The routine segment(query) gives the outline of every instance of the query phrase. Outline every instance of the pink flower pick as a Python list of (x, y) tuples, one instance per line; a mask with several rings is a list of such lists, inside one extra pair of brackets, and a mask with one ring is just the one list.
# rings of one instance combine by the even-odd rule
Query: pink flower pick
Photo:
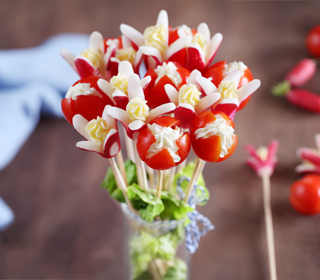
[(302, 163), (298, 165), (294, 170), (298, 173), (309, 173), (311, 172), (320, 174), (320, 133), (319, 133), (315, 135), (315, 137), (316, 149), (302, 147), (297, 150), (297, 156), (300, 160), (301, 158)]
[(249, 144), (245, 146), (246, 151), (250, 154), (246, 161), (247, 164), (254, 169), (254, 170), (259, 177), (263, 177), (265, 174), (269, 176), (273, 174), (275, 167), (278, 161), (278, 159), (276, 155), (278, 148), (279, 144), (278, 140), (274, 139), (269, 143), (268, 147), (259, 147), (257, 150), (253, 145)]

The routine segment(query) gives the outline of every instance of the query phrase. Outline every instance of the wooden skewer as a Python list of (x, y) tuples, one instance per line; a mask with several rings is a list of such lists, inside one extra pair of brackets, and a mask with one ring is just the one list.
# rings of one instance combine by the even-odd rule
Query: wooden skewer
[(131, 212), (135, 213), (135, 211), (127, 195), (127, 188), (125, 183), (119, 170), (115, 160), (114, 158), (110, 158), (109, 161), (117, 184), (118, 188), (120, 188), (123, 194), (127, 204)]
[(274, 242), (273, 227), (272, 216), (270, 200), (270, 175), (267, 171), (262, 174), (263, 188), (263, 194), (264, 210), (265, 216), (266, 232), (268, 251), (269, 260), (270, 278), (272, 280), (277, 280), (276, 269), (275, 249)]
[(171, 188), (174, 178), (176, 170), (176, 167), (174, 167), (170, 169), (169, 174), (168, 180), (166, 186), (166, 191), (170, 191), (171, 189)]
[(124, 128), (123, 127), (125, 141), (127, 153), (128, 158), (131, 159), (132, 162), (136, 163), (135, 157), (134, 148), (133, 140), (128, 137)]
[(202, 170), (202, 165), (206, 164), (204, 163), (206, 162), (202, 160), (197, 157), (196, 160), (194, 171), (188, 185), (184, 201), (188, 203), (188, 201), (190, 197), (191, 193), (193, 189), (194, 184), (197, 180), (201, 170)]
[(156, 188), (155, 183), (154, 173), (154, 169), (153, 169), (146, 165), (146, 170), (148, 174), (149, 178), (149, 181), (148, 181), (150, 185), (150, 188), (154, 189)]
[(157, 170), (157, 192), (156, 194), (158, 198), (161, 198), (161, 194), (163, 185), (163, 178), (164, 172), (160, 170)]
[(122, 176), (126, 186), (128, 186), (128, 184), (126, 174), (125, 167), (123, 159), (122, 153), (121, 151), (116, 155), (116, 159)]

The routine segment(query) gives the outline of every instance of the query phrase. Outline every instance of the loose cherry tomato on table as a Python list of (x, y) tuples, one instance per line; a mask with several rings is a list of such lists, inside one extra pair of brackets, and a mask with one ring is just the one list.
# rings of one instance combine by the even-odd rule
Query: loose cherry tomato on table
[(221, 112), (217, 112), (216, 111), (214, 115), (211, 111), (204, 111), (198, 115), (194, 118), (190, 125), (190, 133), (192, 144), (193, 150), (197, 156), (201, 159), (205, 161), (212, 162), (218, 162), (223, 161), (230, 157), (236, 149), (238, 138), (234, 133), (234, 124), (230, 118), (225, 114)]
[(147, 125), (140, 133), (137, 140), (137, 150), (141, 159), (150, 167), (156, 170), (165, 170), (178, 165), (186, 159), (191, 149), (191, 142), (189, 132), (183, 132), (180, 128), (180, 121), (172, 117), (166, 116), (162, 116), (156, 118)]
[(306, 45), (307, 49), (310, 53), (311, 54), (316, 57), (320, 57), (320, 25), (317, 25), (308, 32), (306, 39)]
[(312, 215), (320, 213), (320, 175), (310, 174), (305, 176), (301, 179), (294, 182), (291, 186), (289, 200), (293, 208), (297, 211), (303, 214), (308, 215)]
[(83, 78), (76, 82), (68, 91), (65, 98), (61, 101), (61, 105), (62, 111), (67, 121), (72, 125), (72, 119), (74, 115), (79, 114), (89, 121), (98, 117), (102, 117), (103, 111), (106, 105), (114, 105), (110, 98), (100, 89), (97, 83), (100, 77), (94, 76)]

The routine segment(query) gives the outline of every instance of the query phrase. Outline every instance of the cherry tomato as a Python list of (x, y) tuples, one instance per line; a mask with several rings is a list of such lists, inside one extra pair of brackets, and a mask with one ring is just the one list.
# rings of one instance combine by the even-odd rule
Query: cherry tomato
[(72, 124), (72, 119), (74, 115), (79, 114), (89, 121), (98, 117), (102, 117), (102, 113), (106, 105), (113, 105), (113, 103), (109, 97), (101, 90), (97, 84), (97, 82), (100, 78), (96, 76), (91, 76), (89, 77), (83, 78), (76, 82), (73, 86), (80, 83), (90, 83), (90, 87), (93, 87), (100, 94), (88, 95), (78, 95), (75, 99), (71, 98), (65, 98), (61, 101), (61, 105), (62, 111), (67, 121)]
[[(150, 167), (157, 170), (165, 170), (178, 165), (186, 159), (190, 151), (191, 147), (191, 143), (190, 136), (188, 132), (186, 132), (180, 137), (176, 140), (176, 144), (178, 147), (177, 153), (180, 158), (180, 162), (175, 162), (170, 154), (166, 148), (164, 148), (155, 154), (150, 157), (147, 157), (150, 146), (156, 141), (155, 137), (147, 126), (140, 133), (137, 140), (137, 150), (141, 159)], [(150, 124), (155, 123), (163, 127), (171, 127), (173, 130), (176, 126), (180, 127), (180, 121), (172, 117), (166, 116), (161, 116), (154, 119)]]
[(305, 176), (301, 179), (294, 182), (291, 186), (289, 200), (293, 208), (297, 211), (303, 214), (308, 215), (312, 215), (320, 213), (320, 175), (310, 174)]
[(306, 47), (310, 54), (316, 57), (320, 57), (320, 25), (317, 25), (308, 32), (306, 39)]
[(151, 81), (146, 87), (144, 90), (146, 100), (148, 101), (148, 105), (150, 109), (153, 109), (163, 104), (171, 102), (169, 98), (166, 93), (165, 88), (164, 88), (166, 84), (170, 84), (176, 88), (178, 90), (184, 84), (186, 84), (186, 80), (189, 75), (190, 75), (190, 71), (182, 67), (178, 64), (174, 63), (176, 65), (177, 69), (176, 71), (178, 72), (180, 76), (182, 81), (181, 82), (177, 87), (166, 74), (156, 83), (155, 82), (158, 77), (157, 73), (152, 69), (149, 69), (145, 75), (146, 76), (144, 77), (149, 76), (151, 77)]
[(223, 117), (226, 121), (228, 125), (234, 128), (234, 124), (230, 118), (225, 114), (221, 112), (217, 112), (216, 111), (214, 115), (211, 111), (204, 111), (198, 115), (194, 118), (190, 125), (190, 134), (192, 143), (192, 147), (195, 154), (201, 159), (205, 161), (212, 162), (218, 162), (223, 161), (231, 156), (235, 150), (237, 145), (238, 139), (237, 135), (233, 135), (233, 142), (232, 146), (228, 149), (228, 153), (224, 157), (220, 157), (221, 151), (221, 145), (220, 136), (214, 135), (204, 138), (200, 138), (196, 139), (195, 132), (200, 128), (204, 128), (207, 124), (215, 122), (216, 120), (215, 114)]
[[(202, 75), (207, 78), (211, 78), (211, 80), (217, 88), (225, 76), (224, 71), (225, 67), (227, 63), (226, 61), (221, 61), (214, 64), (207, 70), (206, 69), (205, 73)], [(238, 88), (242, 87), (245, 84), (253, 80), (253, 76), (248, 66), (244, 71), (244, 75), (241, 77)]]

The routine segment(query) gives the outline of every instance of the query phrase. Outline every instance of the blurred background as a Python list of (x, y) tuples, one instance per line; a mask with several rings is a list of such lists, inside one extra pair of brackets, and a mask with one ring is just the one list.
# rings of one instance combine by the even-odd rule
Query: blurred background
[[(262, 86), (253, 96), (248, 106), (235, 117), (236, 132), (239, 138), (238, 148), (233, 156), (225, 162), (206, 165), (204, 176), (212, 197), (209, 203), (198, 210), (212, 221), (216, 228), (202, 239), (198, 251), (192, 256), (191, 279), (246, 280), (268, 279), (268, 263), (264, 224), (261, 181), (244, 163), (246, 156), (244, 145), (250, 142), (256, 146), (267, 145), (272, 138), (280, 140), (279, 163), (271, 180), (275, 243), (278, 278), (284, 280), (319, 280), (320, 270), (320, 218), (303, 216), (293, 210), (288, 201), (290, 184), (302, 176), (293, 173), (295, 166), (299, 164), (295, 151), (300, 147), (315, 147), (314, 135), (320, 132), (319, 116), (292, 106), (283, 98), (274, 98), (270, 92), (271, 86), (283, 80), (288, 70), (304, 57), (310, 57), (305, 46), (305, 38), (309, 30), (320, 23), (320, 1), (162, 1), (42, 0), (0, 0), (0, 96), (1, 160), (5, 161), (0, 172), (0, 195), (16, 216), (14, 223), (1, 233), (0, 254), (0, 279), (124, 279), (123, 264), (123, 218), (120, 210), (100, 185), (109, 163), (94, 153), (79, 151), (74, 145), (82, 138), (61, 116), (61, 112), (49, 105), (58, 103), (67, 90), (78, 78), (58, 54), (61, 46), (79, 53), (83, 45), (73, 46), (71, 38), (76, 32), (80, 43), (87, 47), (87, 35), (96, 30), (106, 37), (116, 37), (120, 35), (119, 25), (124, 22), (142, 32), (146, 27), (155, 24), (160, 9), (168, 10), (170, 26), (187, 25), (194, 28), (206, 21), (212, 34), (219, 32), (225, 37), (214, 60), (242, 61), (250, 67), (254, 77), (261, 80)], [(318, 71), (315, 77), (304, 86), (320, 94), (320, 75)], [(50, 45), (41, 45), (50, 38), (63, 33), (74, 34), (61, 37)], [(40, 45), (48, 48), (34, 48)]]

